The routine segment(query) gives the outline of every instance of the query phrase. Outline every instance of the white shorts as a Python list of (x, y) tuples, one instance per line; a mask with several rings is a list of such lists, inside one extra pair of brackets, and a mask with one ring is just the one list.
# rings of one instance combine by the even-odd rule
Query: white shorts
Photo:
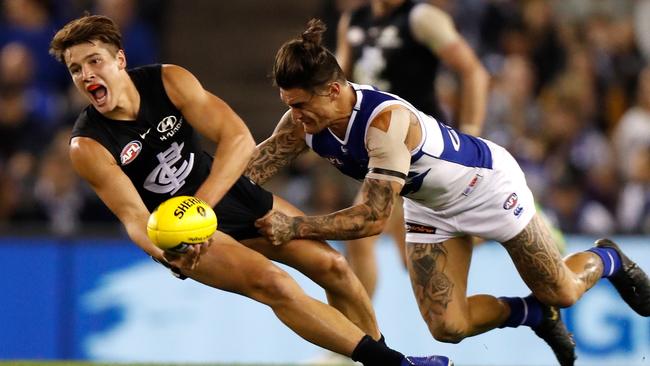
[(503, 148), (490, 143), (493, 156), (493, 169), (481, 169), (471, 194), (460, 198), (452, 205), (444, 210), (435, 210), (405, 197), (404, 202), (404, 214), (406, 225), (406, 241), (417, 243), (438, 243), (467, 234), (501, 242), (508, 241), (521, 232), (534, 216), (536, 209), (533, 195), (526, 183), (524, 174), (514, 158)]

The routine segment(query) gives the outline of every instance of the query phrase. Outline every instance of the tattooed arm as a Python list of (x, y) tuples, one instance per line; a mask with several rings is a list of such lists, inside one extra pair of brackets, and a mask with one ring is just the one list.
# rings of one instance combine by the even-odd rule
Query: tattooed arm
[(400, 193), (410, 166), (410, 154), (406, 141), (412, 116), (410, 112), (402, 107), (397, 106), (388, 108), (376, 116), (371, 123), (367, 132), (365, 144), (368, 151), (368, 171), (361, 189), (362, 203), (324, 216), (290, 217), (273, 210), (255, 223), (261, 233), (271, 240), (272, 244), (279, 245), (295, 238), (345, 240), (377, 235), (383, 230), (385, 223), (390, 215), (395, 197)]
[(400, 193), (401, 186), (398, 182), (370, 178), (366, 178), (361, 188), (363, 196), (363, 203), (323, 216), (304, 216), (290, 217), (278, 211), (271, 211), (265, 216), (256, 221), (256, 225), (265, 236), (275, 245), (280, 245), (294, 239), (300, 238), (309, 239), (316, 239), (347, 240), (376, 235), (381, 233), (387, 220), (390, 215), (395, 197)]
[(266, 140), (258, 145), (244, 173), (243, 174), (259, 185), (263, 185), (272, 177), (277, 173), (279, 169), (287, 165), (297, 157), (301, 153), (307, 149), (304, 132), (300, 124), (294, 122), (289, 111), (284, 114), (272, 135)]

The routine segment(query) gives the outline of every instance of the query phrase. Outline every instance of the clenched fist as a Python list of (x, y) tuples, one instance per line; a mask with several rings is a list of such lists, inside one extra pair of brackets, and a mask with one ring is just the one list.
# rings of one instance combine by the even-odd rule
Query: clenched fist
[(259, 228), (259, 232), (268, 239), (274, 245), (281, 245), (286, 243), (295, 238), (296, 232), (294, 227), (295, 221), (293, 217), (290, 217), (276, 210), (271, 210), (266, 215), (255, 222), (255, 226)]

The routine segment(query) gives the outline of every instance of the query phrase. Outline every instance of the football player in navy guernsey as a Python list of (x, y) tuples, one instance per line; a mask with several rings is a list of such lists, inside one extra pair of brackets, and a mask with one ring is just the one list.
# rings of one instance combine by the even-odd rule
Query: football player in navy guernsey
[[(298, 238), (347, 240), (381, 233), (397, 195), (404, 196), (408, 270), (420, 312), (435, 340), (456, 343), (465, 338), (499, 327), (529, 326), (551, 346), (561, 365), (574, 365), (575, 344), (560, 318), (558, 308), (571, 306), (602, 277), (608, 278), (631, 308), (644, 317), (650, 315), (650, 283), (645, 273), (610, 240), (601, 238), (592, 249), (569, 256), (563, 260), (548, 228), (536, 212), (532, 194), (516, 161), (505, 149), (489, 141), (464, 134), (421, 112), (398, 96), (347, 81), (333, 54), (320, 45), (325, 24), (314, 18), (300, 37), (286, 42), (276, 54), (273, 75), (282, 100), (289, 108), (280, 120), (272, 136), (259, 145), (246, 174), (260, 185), (299, 154), (310, 148), (333, 164), (343, 173), (362, 181), (363, 201), (348, 208), (323, 216), (296, 216), (272, 210), (255, 224), (276, 246)], [(523, 280), (533, 292), (526, 297), (467, 296), (467, 280), (472, 250), (471, 235), (500, 242), (508, 252)]]
[[(362, 286), (340, 254), (321, 241), (294, 241), (283, 247), (273, 247), (257, 230), (253, 223), (272, 208), (289, 215), (300, 215), (300, 211), (241, 175), (256, 146), (244, 122), (222, 100), (205, 90), (190, 72), (176, 65), (152, 65), (128, 70), (119, 30), (109, 17), (88, 15), (71, 21), (55, 34), (49, 51), (67, 67), (77, 89), (91, 104), (80, 114), (73, 129), (69, 152), (74, 167), (124, 225), (131, 240), (155, 259), (169, 267), (182, 277), (186, 276), (211, 287), (241, 294), (271, 307), (280, 320), (306, 340), (370, 366), (445, 366), (451, 363), (446, 357), (409, 358), (387, 347), (378, 329), (370, 301)], [(219, 220), (219, 229), (208, 242), (191, 247), (185, 254), (174, 254), (162, 251), (149, 241), (145, 230), (150, 212), (159, 204), (174, 195), (193, 195), (213, 205)], [(307, 296), (288, 274), (272, 263), (270, 259), (285, 263), (301, 271), (325, 289), (331, 306)], [(197, 132), (218, 145), (213, 158), (198, 147)]]

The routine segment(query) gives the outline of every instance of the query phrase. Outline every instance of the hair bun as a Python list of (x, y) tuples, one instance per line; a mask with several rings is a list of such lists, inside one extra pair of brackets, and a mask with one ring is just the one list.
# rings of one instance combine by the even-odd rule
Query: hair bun
[(323, 34), (327, 28), (325, 24), (322, 20), (314, 18), (308, 22), (308, 27), (301, 35), (302, 42), (307, 44), (311, 44), (315, 47), (320, 47), (323, 39)]

